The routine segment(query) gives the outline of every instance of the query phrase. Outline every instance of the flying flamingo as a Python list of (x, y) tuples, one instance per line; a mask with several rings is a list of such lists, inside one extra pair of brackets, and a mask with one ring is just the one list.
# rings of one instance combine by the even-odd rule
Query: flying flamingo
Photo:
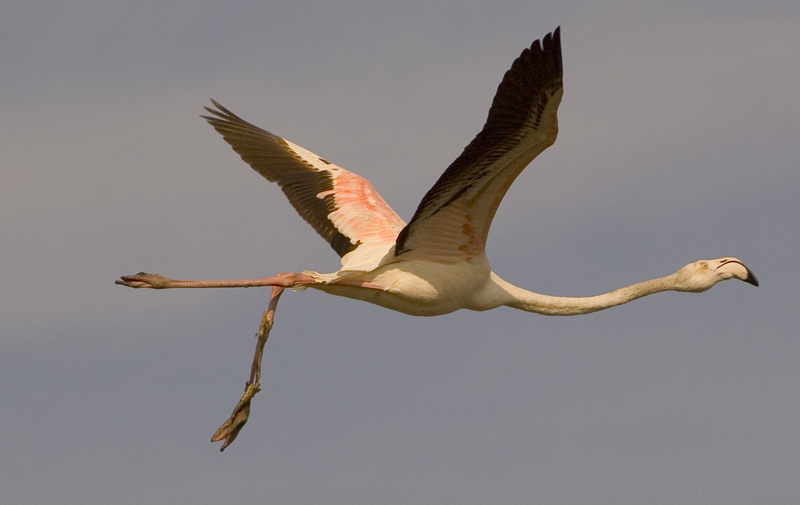
[(147, 272), (123, 277), (115, 283), (134, 288), (203, 288), (273, 286), (269, 309), (264, 316), (248, 388), (230, 418), (211, 441), (225, 440), (222, 450), (233, 441), (249, 415), (249, 400), (259, 389), (261, 356), (279, 297), (285, 288), (311, 288), (335, 295), (366, 301), (410, 315), (435, 316), (463, 309), (482, 311), (504, 306), (547, 315), (579, 315), (612, 307), (661, 291), (704, 292), (722, 280), (736, 278), (757, 286), (758, 280), (740, 260), (730, 257), (692, 262), (671, 275), (627, 286), (601, 295), (586, 297), (563, 297), (540, 294), (517, 287), (494, 274), (484, 251), (490, 226), (501, 200), (514, 180), (535, 157), (555, 142), (558, 133), (557, 110), (563, 94), (560, 27), (523, 51), (504, 75), (482, 130), (425, 195), (408, 225), (395, 213), (365, 179), (334, 164), (293, 143), (246, 122), (213, 100), (216, 109), (205, 108), (212, 116), (203, 116), (252, 168), (272, 183), (276, 181), (300, 215), (326, 240), (341, 258), (341, 270), (331, 273), (312, 272), (284, 273), (265, 278), (234, 280), (175, 280)]

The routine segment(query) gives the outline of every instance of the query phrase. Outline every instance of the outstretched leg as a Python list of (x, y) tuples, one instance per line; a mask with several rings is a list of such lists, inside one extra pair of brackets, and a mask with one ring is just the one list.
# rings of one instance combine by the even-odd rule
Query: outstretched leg
[(281, 286), (274, 286), (267, 311), (263, 313), (261, 325), (258, 332), (258, 339), (249, 381), (246, 384), (245, 392), (233, 411), (231, 416), (216, 432), (212, 438), (212, 442), (225, 440), (219, 451), (223, 450), (232, 443), (249, 418), (251, 399), (260, 391), (261, 379), (261, 363), (263, 355), (263, 350), (273, 325), (275, 310), (280, 297), (285, 288)]
[(251, 279), (211, 280), (180, 280), (172, 279), (156, 274), (140, 272), (134, 275), (122, 276), (120, 280), (115, 281), (115, 284), (136, 288), (166, 289), (171, 288), (220, 288), (272, 286), (286, 288), (306, 286), (316, 283), (315, 279), (307, 274), (299, 273), (282, 273), (272, 277)]

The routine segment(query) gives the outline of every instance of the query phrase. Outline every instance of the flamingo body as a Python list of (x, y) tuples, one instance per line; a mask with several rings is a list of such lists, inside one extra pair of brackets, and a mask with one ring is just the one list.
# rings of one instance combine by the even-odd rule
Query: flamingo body
[(497, 296), (501, 292), (487, 259), (484, 255), (467, 262), (449, 264), (414, 260), (410, 261), (400, 260), (382, 265), (372, 271), (362, 272), (323, 274), (307, 271), (303, 273), (311, 276), (316, 282), (304, 285), (330, 294), (361, 300), (403, 313), (418, 316), (432, 316), (446, 314), (460, 309), (485, 310), (496, 308), (511, 299)]

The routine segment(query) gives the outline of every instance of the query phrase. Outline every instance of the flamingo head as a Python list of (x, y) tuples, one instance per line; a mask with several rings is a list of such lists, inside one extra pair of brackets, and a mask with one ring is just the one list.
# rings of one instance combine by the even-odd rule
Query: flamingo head
[(676, 272), (676, 291), (699, 292), (706, 291), (720, 281), (735, 278), (742, 280), (755, 286), (759, 285), (758, 281), (751, 271), (737, 258), (727, 257), (711, 260), (702, 260), (691, 263)]

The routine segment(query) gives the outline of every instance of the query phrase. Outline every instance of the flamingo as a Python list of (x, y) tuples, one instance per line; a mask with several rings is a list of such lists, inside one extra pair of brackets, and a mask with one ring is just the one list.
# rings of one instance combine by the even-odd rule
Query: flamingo
[(222, 450), (233, 441), (249, 415), (249, 401), (259, 388), (261, 352), (272, 325), (277, 302), (284, 289), (315, 289), (334, 295), (361, 300), (410, 315), (435, 316), (463, 309), (483, 311), (503, 306), (541, 314), (567, 316), (585, 314), (613, 307), (662, 291), (704, 292), (720, 281), (736, 278), (758, 287), (757, 279), (739, 259), (731, 257), (691, 262), (671, 275), (641, 282), (600, 295), (584, 297), (551, 296), (526, 290), (507, 282), (492, 271), (485, 250), (488, 233), (499, 204), (513, 181), (535, 157), (555, 142), (558, 133), (557, 110), (563, 94), (560, 27), (525, 49), (506, 73), (497, 90), (484, 127), (430, 189), (407, 225), (387, 204), (367, 180), (328, 161), (294, 143), (252, 125), (213, 100), (214, 108), (205, 107), (211, 116), (203, 116), (243, 160), (266, 179), (278, 184), (299, 214), (321, 235), (341, 258), (341, 269), (330, 274), (311, 271), (284, 273), (264, 278), (229, 280), (178, 280), (147, 273), (124, 276), (115, 283), (134, 288), (208, 288), (273, 286), (268, 309), (263, 318), (248, 388), (228, 421), (218, 431), (212, 441), (225, 440)]

